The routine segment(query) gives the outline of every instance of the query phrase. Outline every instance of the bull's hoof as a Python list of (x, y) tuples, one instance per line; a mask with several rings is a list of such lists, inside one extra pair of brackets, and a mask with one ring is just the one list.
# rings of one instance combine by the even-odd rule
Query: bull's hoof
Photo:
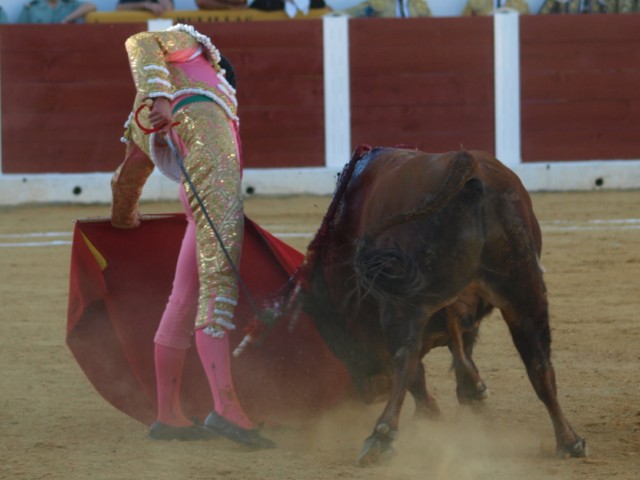
[(474, 387), (469, 386), (459, 387), (456, 389), (456, 393), (459, 404), (464, 405), (474, 404), (474, 403), (483, 401), (489, 397), (489, 390), (486, 385), (482, 382), (478, 382)]
[(559, 445), (556, 450), (557, 456), (561, 458), (583, 458), (588, 456), (588, 450), (586, 440), (582, 438), (578, 438), (578, 440), (572, 445), (567, 446), (565, 445)]
[(381, 440), (371, 435), (365, 442), (358, 458), (358, 462), (359, 466), (364, 467), (392, 458), (396, 452), (391, 445), (390, 441)]

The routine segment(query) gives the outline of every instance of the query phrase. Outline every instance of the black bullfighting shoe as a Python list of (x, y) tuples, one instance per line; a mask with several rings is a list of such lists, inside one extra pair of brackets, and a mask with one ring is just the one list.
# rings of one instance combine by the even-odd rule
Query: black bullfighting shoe
[(204, 427), (237, 443), (256, 449), (261, 449), (274, 448), (277, 446), (275, 442), (261, 435), (259, 429), (244, 429), (232, 423), (216, 413), (212, 411), (206, 418), (204, 422)]
[(148, 433), (149, 438), (153, 440), (178, 440), (182, 441), (203, 440), (208, 440), (218, 436), (215, 432), (195, 423), (193, 425), (181, 427), (172, 426), (156, 421), (150, 427)]

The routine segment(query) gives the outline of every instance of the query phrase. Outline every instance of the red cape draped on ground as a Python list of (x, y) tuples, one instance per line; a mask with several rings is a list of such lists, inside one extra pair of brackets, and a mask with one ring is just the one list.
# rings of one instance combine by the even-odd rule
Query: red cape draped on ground
[[(71, 261), (69, 302), (67, 328), (67, 344), (81, 368), (99, 393), (112, 405), (147, 425), (155, 419), (155, 376), (153, 362), (153, 338), (171, 288), (177, 257), (186, 223), (183, 214), (146, 216), (139, 228), (128, 230), (114, 229), (107, 219), (77, 221), (75, 225)], [(327, 348), (310, 319), (303, 314), (291, 333), (286, 320), (277, 324), (263, 344), (249, 346), (239, 357), (232, 360), (232, 372), (239, 398), (248, 415), (256, 421), (276, 423), (320, 412), (335, 405), (352, 393), (352, 383), (345, 368)], [(268, 296), (276, 293), (303, 260), (302, 254), (247, 219), (240, 273), (258, 308)], [(212, 398), (194, 346), (188, 352), (182, 389), (183, 407), (187, 415), (202, 417), (212, 410)], [(254, 316), (251, 307), (241, 290), (236, 316), (237, 329), (231, 333), (231, 347), (235, 348), (244, 336), (243, 330)]]

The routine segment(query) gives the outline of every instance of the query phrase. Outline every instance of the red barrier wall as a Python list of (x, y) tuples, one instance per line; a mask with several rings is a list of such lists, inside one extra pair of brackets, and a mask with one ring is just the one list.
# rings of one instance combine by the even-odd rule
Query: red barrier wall
[(209, 35), (213, 41), (232, 62), (236, 71), (240, 124), (246, 168), (324, 166), (324, 115), (322, 22), (318, 20), (299, 21), (266, 21), (242, 23), (195, 24), (198, 31)]
[[(124, 46), (127, 37), (146, 28), (146, 24), (12, 25), (0, 27), (0, 70), (2, 77), (2, 173), (56, 173), (111, 171), (122, 161), (124, 149), (119, 140), (123, 132), (123, 126), (131, 109), (134, 91)], [(316, 166), (324, 166), (322, 22), (309, 20), (302, 22), (272, 22), (201, 24), (195, 28), (209, 35), (234, 65), (238, 79), (238, 98), (246, 168)]]
[(0, 28), (0, 73), (2, 80), (2, 149), (3, 173), (85, 172), (106, 171), (114, 169), (122, 159), (123, 147), (119, 140), (123, 132), (123, 126), (130, 110), (134, 92), (123, 43), (129, 35), (146, 29), (146, 25), (127, 24), (113, 29), (109, 26), (61, 25), (7, 25)]
[[(113, 171), (122, 158), (123, 148), (119, 141), (134, 93), (123, 44), (129, 35), (146, 29), (146, 24), (93, 24), (89, 25), (0, 25), (0, 66), (2, 97), (2, 173), (33, 173)], [(461, 147), (494, 151), (493, 26), (491, 17), (473, 18), (359, 19), (350, 20), (352, 142), (376, 145), (412, 144), (429, 151), (451, 150)], [(640, 15), (549, 15), (521, 17), (522, 143), (523, 161), (640, 159), (637, 137), (640, 115)], [(314, 166), (324, 166), (324, 117), (322, 20), (195, 24), (196, 28), (209, 35), (236, 67), (245, 162), (248, 168)]]
[(493, 42), (493, 26), (491, 17), (475, 18), (429, 18), (397, 20), (393, 19), (359, 19), (350, 21), (350, 38), (352, 133), (352, 142), (379, 145), (410, 144), (431, 152), (456, 150), (462, 145), (468, 148), (494, 151)]
[(522, 158), (526, 162), (557, 160), (622, 159), (640, 159), (640, 15), (626, 14), (597, 15), (528, 16), (521, 19)]

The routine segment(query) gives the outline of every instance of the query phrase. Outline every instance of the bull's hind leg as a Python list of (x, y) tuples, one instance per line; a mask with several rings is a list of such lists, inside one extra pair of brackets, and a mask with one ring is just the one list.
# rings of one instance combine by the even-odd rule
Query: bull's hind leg
[[(456, 377), (456, 393), (459, 404), (466, 404), (486, 399), (488, 395), (488, 390), (472, 358), (472, 351), (478, 331), (478, 320), (476, 320), (475, 309), (470, 309), (467, 304), (460, 300), (446, 308), (447, 328), (450, 339), (449, 346), (453, 359), (453, 365)], [(462, 321), (474, 325), (467, 331), (463, 330)]]
[(414, 399), (416, 408), (415, 413), (417, 417), (428, 418), (436, 418), (440, 416), (440, 410), (435, 399), (428, 392), (426, 384), (425, 372), (423, 364), (419, 362), (413, 379), (408, 389)]
[(550, 351), (551, 337), (548, 316), (547, 303), (545, 299), (540, 299), (535, 306), (519, 303), (519, 309), (506, 308), (502, 309), (502, 313), (509, 327), (515, 345), (525, 365), (529, 379), (539, 398), (545, 405), (551, 418), (555, 432), (557, 454), (562, 457), (585, 457), (587, 453), (585, 440), (577, 435), (571, 427), (560, 406), (557, 395), (557, 389), (554, 369), (550, 357)]

